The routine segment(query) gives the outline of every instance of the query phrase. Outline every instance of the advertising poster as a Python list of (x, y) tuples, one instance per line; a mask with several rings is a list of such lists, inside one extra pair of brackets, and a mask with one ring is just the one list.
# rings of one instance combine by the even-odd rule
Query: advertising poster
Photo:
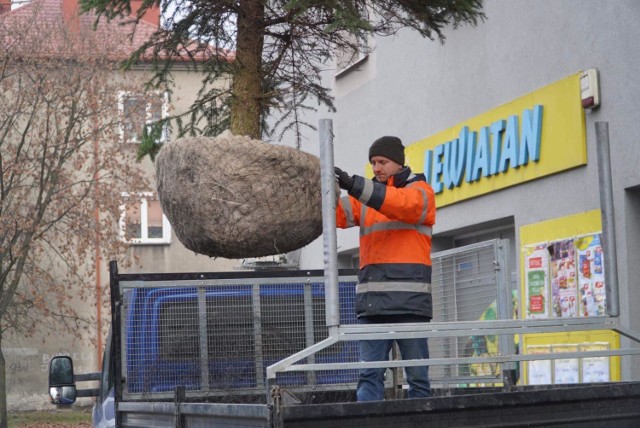
[[(554, 384), (571, 384), (580, 382), (580, 375), (579, 358), (567, 358), (565, 359), (556, 359), (554, 363)], [(579, 348), (577, 344), (568, 344), (566, 345), (555, 345), (551, 348), (554, 353), (577, 352)]]
[[(545, 359), (547, 360), (539, 360), (529, 361), (528, 366), (528, 385), (539, 385), (552, 384), (552, 367), (551, 360)], [(550, 345), (533, 345), (527, 347), (527, 354), (545, 354), (550, 353), (551, 349)]]
[(552, 313), (553, 317), (577, 317), (579, 313), (575, 250), (573, 238), (557, 241), (549, 244), (550, 262), (551, 269), (550, 275), (552, 298), (551, 297)]
[(526, 318), (533, 319), (549, 318), (548, 307), (549, 292), (548, 291), (548, 277), (549, 253), (546, 244), (537, 244), (524, 247), (525, 271), (526, 309)]
[(580, 316), (605, 316), (606, 304), (604, 269), (602, 243), (600, 234), (594, 234), (577, 238), (575, 242), (578, 262), (577, 268), (578, 276), (578, 284), (580, 303)]
[[(582, 358), (582, 380), (584, 383), (605, 382), (610, 382), (610, 370), (609, 357), (602, 357), (590, 357)], [(609, 343), (591, 343), (589, 344), (583, 344), (579, 347), (581, 351), (596, 351), (609, 349)]]

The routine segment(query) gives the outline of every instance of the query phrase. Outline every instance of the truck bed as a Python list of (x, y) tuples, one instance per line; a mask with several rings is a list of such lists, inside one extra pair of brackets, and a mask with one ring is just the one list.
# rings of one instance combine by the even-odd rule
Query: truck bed
[(640, 382), (565, 386), (557, 385), (533, 388), (524, 387), (507, 392), (493, 392), (458, 395), (426, 399), (398, 400), (364, 403), (339, 403), (316, 405), (282, 406), (278, 422), (282, 427), (391, 427), (466, 427), (489, 426), (495, 427), (538, 426), (558, 426), (601, 427), (609, 424), (616, 427), (640, 427)]
[(505, 392), (494, 389), (475, 389), (472, 393), (462, 390), (439, 391), (435, 393), (445, 395), (424, 399), (404, 399), (365, 403), (341, 402), (310, 404), (277, 404), (273, 407), (262, 404), (205, 403), (179, 403), (179, 410), (174, 403), (125, 402), (119, 404), (122, 426), (146, 426), (207, 427), (211, 426), (284, 428), (345, 427), (474, 427), (562, 426), (569, 427), (635, 427), (640, 426), (640, 382), (514, 387), (511, 391)]

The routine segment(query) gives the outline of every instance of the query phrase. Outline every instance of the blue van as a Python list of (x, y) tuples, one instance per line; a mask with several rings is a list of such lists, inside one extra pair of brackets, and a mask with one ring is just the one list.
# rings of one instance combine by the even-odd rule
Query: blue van
[[(265, 397), (266, 368), (328, 337), (325, 310), (324, 278), (322, 271), (220, 272), (214, 273), (118, 274), (116, 265), (111, 265), (112, 326), (105, 346), (102, 373), (86, 375), (73, 375), (73, 363), (69, 357), (55, 357), (50, 368), (50, 395), (56, 404), (73, 403), (78, 396), (98, 396), (93, 413), (94, 426), (106, 427), (115, 425), (115, 395), (126, 401), (153, 399), (170, 400), (179, 386), (193, 397), (204, 397), (210, 401), (236, 396)], [(289, 372), (278, 375), (278, 385), (291, 390), (353, 389), (357, 380), (357, 370), (337, 370), (313, 372)], [(340, 323), (347, 324), (356, 322), (354, 307), (357, 272), (348, 270), (339, 272)], [(356, 362), (358, 358), (357, 342), (339, 342), (303, 361), (321, 363)], [(75, 390), (75, 381), (61, 387), (53, 371), (71, 373), (71, 380), (100, 380), (99, 389)]]

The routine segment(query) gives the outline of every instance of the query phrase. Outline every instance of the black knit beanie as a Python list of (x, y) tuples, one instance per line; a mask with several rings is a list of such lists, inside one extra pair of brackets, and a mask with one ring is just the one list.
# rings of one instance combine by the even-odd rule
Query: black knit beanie
[(383, 136), (374, 141), (369, 150), (369, 160), (375, 156), (383, 156), (403, 166), (405, 161), (404, 147), (401, 141), (398, 137), (390, 136)]

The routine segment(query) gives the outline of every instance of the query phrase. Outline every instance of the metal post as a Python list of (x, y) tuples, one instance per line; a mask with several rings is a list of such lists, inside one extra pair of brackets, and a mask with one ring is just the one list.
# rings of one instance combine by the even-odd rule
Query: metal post
[[(263, 331), (262, 320), (261, 305), (260, 286), (259, 282), (252, 284), (252, 302), (253, 326), (255, 357), (254, 364), (257, 383), (257, 387), (265, 387), (263, 375), (264, 357)], [(269, 390), (267, 388), (267, 394), (269, 394)]]
[(180, 385), (175, 388), (174, 395), (174, 426), (177, 428), (182, 428), (185, 426), (182, 414), (181, 413), (181, 404), (185, 402), (186, 398), (186, 389), (184, 385)]
[[(497, 318), (501, 320), (508, 320), (513, 318), (513, 306), (512, 293), (510, 284), (511, 266), (509, 256), (509, 239), (497, 240), (495, 254), (496, 255), (495, 268), (497, 288)], [(501, 364), (501, 372), (504, 387), (507, 391), (511, 389), (515, 375), (516, 367), (516, 362), (509, 361)], [(515, 355), (514, 335), (510, 334), (498, 336), (499, 353), (503, 355)]]
[(325, 278), (325, 294), (326, 322), (331, 335), (332, 328), (339, 326), (339, 306), (336, 227), (335, 213), (336, 209), (336, 188), (334, 170), (333, 143), (333, 136), (332, 119), (320, 119), (319, 124), (321, 180), (323, 228), (324, 256)]
[(201, 388), (206, 391), (209, 389), (209, 363), (207, 331), (207, 316), (206, 293), (205, 287), (201, 284), (197, 289), (198, 295), (198, 324), (199, 328), (198, 332), (199, 338), (199, 362), (200, 372)]
[(613, 197), (613, 190), (611, 174), (611, 167), (608, 122), (595, 122), (596, 136), (598, 168), (600, 203), (601, 207), (602, 229), (602, 237), (604, 253), (605, 278), (606, 306), (607, 315), (614, 317), (619, 316), (619, 290), (618, 283), (617, 262)]
[(113, 260), (109, 262), (111, 302), (112, 324), (111, 351), (113, 356), (106, 356), (106, 360), (102, 364), (107, 364), (113, 357), (114, 371), (114, 397), (115, 419), (115, 426), (121, 426), (122, 419), (122, 415), (118, 408), (122, 398), (123, 379), (122, 372), (123, 367), (122, 360), (121, 325), (121, 319), (120, 308), (122, 304), (122, 298), (120, 294), (120, 283), (117, 262)]
[[(304, 316), (305, 338), (305, 348), (313, 346), (315, 342), (314, 331), (315, 331), (314, 318), (314, 312), (312, 290), (312, 285), (309, 279), (304, 286)], [(307, 373), (307, 383), (310, 385), (315, 385), (317, 381), (315, 372), (311, 371)], [(313, 364), (316, 362), (314, 353), (307, 358), (308, 364)]]
[[(393, 367), (390, 368), (392, 375), (392, 387), (391, 398), (395, 400), (399, 399), (399, 393), (398, 388), (401, 388), (400, 377), (399, 371), (404, 369), (401, 367)], [(400, 356), (397, 342), (394, 342), (391, 351), (391, 360), (398, 360)]]

